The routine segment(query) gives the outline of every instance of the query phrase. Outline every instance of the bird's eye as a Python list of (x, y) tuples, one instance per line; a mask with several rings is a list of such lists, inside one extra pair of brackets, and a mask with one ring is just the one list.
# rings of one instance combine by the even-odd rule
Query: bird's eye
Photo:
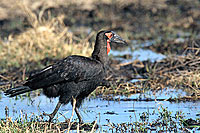
[(109, 38), (107, 39), (111, 39), (113, 36), (113, 35), (110, 31), (109, 33), (105, 33), (105, 35)]

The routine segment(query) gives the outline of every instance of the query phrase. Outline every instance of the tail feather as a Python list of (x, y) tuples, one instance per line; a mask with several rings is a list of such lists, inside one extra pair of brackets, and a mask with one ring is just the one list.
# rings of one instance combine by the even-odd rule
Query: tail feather
[(32, 89), (27, 86), (18, 86), (20, 87), (12, 88), (10, 89), (5, 91), (5, 95), (10, 96), (8, 97), (13, 97), (17, 95), (22, 94), (26, 92), (32, 91)]

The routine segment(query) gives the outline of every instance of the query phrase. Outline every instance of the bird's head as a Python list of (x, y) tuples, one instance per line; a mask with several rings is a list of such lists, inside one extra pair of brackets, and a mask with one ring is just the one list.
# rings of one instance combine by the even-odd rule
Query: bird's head
[(118, 35), (114, 32), (112, 31), (106, 31), (104, 35), (105, 35), (106, 39), (107, 54), (109, 54), (110, 50), (111, 50), (111, 46), (109, 46), (113, 43), (118, 44), (127, 45), (126, 41), (123, 39)]
[(107, 58), (109, 53), (111, 49), (111, 45), (114, 43), (118, 45), (118, 44), (127, 45), (126, 41), (124, 40), (118, 35), (114, 32), (110, 30), (102, 30), (104, 31), (100, 31), (97, 35), (96, 38), (96, 42), (94, 48), (94, 50), (92, 54), (92, 58), (100, 61), (105, 64), (108, 60), (108, 58)]

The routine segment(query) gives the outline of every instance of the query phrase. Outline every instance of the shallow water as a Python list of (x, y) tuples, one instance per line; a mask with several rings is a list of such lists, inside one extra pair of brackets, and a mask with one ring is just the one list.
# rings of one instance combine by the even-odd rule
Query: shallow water
[[(128, 62), (135, 61), (133, 60), (138, 60), (142, 61), (149, 60), (152, 62), (160, 60), (165, 58), (167, 56), (160, 54), (156, 53), (150, 50), (147, 50), (140, 48), (136, 50), (132, 51), (131, 48), (128, 48), (124, 51), (118, 51), (112, 50), (110, 53), (111, 55), (115, 57), (115, 59), (121, 60), (123, 63)], [(124, 60), (124, 58), (116, 57), (114, 56), (122, 56), (124, 55), (131, 55), (132, 58)]]
[[(142, 43), (138, 43), (138, 41), (134, 40), (133, 39), (132, 44), (130, 47), (128, 47), (122, 51), (115, 50), (111, 50), (110, 54), (116, 59), (117, 59), (123, 62), (123, 63), (128, 62), (135, 61), (133, 60), (138, 60), (142, 61), (149, 60), (152, 62), (158, 61), (163, 59), (167, 57), (166, 56), (162, 54), (154, 52), (151, 50), (147, 49), (143, 49), (143, 47), (148, 46), (150, 46), (156, 43), (157, 42), (153, 40), (149, 41), (145, 41)], [(119, 58), (124, 56), (125, 55), (129, 55), (133, 58), (126, 59), (122, 58)]]
[[(91, 122), (97, 120), (99, 125), (101, 126), (101, 130), (105, 130), (109, 127), (103, 126), (109, 122), (118, 123), (140, 121), (140, 115), (144, 112), (150, 112), (149, 121), (155, 120), (157, 117), (158, 111), (162, 106), (167, 107), (169, 111), (172, 111), (172, 116), (178, 111), (182, 111), (186, 117), (184, 118), (198, 118), (197, 114), (200, 114), (200, 101), (196, 102), (180, 102), (178, 103), (166, 101), (144, 101), (148, 98), (157, 99), (162, 99), (173, 98), (179, 96), (183, 96), (187, 94), (180, 90), (167, 89), (167, 90), (158, 91), (154, 96), (152, 92), (150, 92), (143, 94), (136, 94), (129, 97), (121, 96), (117, 96), (113, 98), (117, 98), (116, 99), (120, 97), (121, 101), (108, 101), (101, 98), (97, 98), (93, 99), (93, 98), (85, 100), (84, 105), (80, 108), (82, 116), (85, 122)], [(0, 109), (1, 119), (5, 119), (6, 116), (5, 111), (6, 105), (9, 109), (8, 114), (13, 120), (24, 114), (28, 114), (28, 116), (35, 114), (35, 116), (40, 116), (43, 112), (51, 113), (55, 107), (57, 102), (58, 102), (58, 98), (53, 99), (49, 99), (42, 95), (36, 97), (32, 96), (29, 98), (24, 98), (22, 101), (21, 99), (15, 100), (15, 98), (9, 98), (2, 94), (1, 93), (2, 98), (0, 100)], [(70, 103), (61, 107), (58, 113), (64, 114), (66, 118), (70, 118), (72, 108)], [(56, 117), (59, 121), (63, 121), (66, 119), (61, 115), (57, 113)], [(131, 99), (140, 99), (140, 101), (131, 101)], [(123, 101), (123, 99), (127, 99), (128, 97), (129, 101)], [(77, 119), (76, 114), (74, 117), (74, 120)], [(45, 117), (46, 121), (49, 117)]]

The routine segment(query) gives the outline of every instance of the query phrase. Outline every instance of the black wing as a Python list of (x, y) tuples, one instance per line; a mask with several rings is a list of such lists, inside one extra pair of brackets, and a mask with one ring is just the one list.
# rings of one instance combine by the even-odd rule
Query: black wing
[(91, 79), (96, 76), (103, 72), (103, 66), (98, 62), (92, 59), (86, 57), (78, 56), (70, 56), (66, 58), (53, 65), (51, 65), (43, 69), (39, 72), (32, 76), (31, 75), (25, 84), (23, 85), (27, 86), (31, 87), (29, 88), (36, 89), (46, 87), (64, 82), (71, 82), (69, 81), (79, 82), (83, 80), (87, 80)]

